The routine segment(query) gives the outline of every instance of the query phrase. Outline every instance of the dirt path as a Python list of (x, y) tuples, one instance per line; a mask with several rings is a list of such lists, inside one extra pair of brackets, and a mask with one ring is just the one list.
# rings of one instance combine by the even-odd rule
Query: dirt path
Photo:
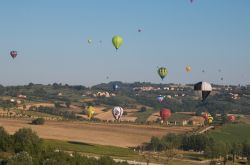
[(124, 147), (138, 146), (144, 142), (148, 142), (152, 136), (156, 136), (160, 137), (169, 133), (184, 133), (192, 130), (192, 127), (165, 127), (142, 125), (114, 124), (102, 123), (88, 123), (78, 122), (56, 121), (46, 121), (45, 125), (38, 126), (36, 125), (30, 125), (30, 120), (18, 119), (12, 119), (0, 118), (0, 126), (3, 126), (8, 132), (12, 134), (19, 129), (25, 127), (30, 128), (36, 132), (42, 138), (51, 139), (66, 140), (97, 144)]

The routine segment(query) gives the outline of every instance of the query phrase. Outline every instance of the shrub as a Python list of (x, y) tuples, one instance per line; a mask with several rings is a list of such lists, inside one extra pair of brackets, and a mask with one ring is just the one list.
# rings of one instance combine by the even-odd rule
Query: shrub
[(45, 119), (43, 118), (36, 118), (38, 119), (34, 119), (32, 122), (32, 124), (37, 125), (43, 125), (45, 123)]

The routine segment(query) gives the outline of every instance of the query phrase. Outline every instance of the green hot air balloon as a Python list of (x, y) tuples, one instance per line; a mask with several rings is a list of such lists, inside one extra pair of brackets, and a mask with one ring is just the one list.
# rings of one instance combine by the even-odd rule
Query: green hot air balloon
[(119, 47), (123, 44), (123, 40), (122, 37), (118, 36), (120, 35), (116, 35), (112, 38), (112, 42), (114, 46), (116, 49), (116, 50), (120, 48)]
[(158, 69), (158, 73), (162, 80), (165, 78), (168, 73), (168, 72), (167, 68), (163, 67), (161, 67)]

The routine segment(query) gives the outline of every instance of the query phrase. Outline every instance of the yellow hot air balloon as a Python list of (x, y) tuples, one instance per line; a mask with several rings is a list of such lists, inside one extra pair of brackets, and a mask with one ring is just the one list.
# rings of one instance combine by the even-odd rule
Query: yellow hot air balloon
[(168, 73), (168, 72), (167, 68), (163, 67), (160, 67), (157, 72), (159, 73), (157, 74), (161, 77), (162, 81), (166, 76)]
[(186, 68), (186, 72), (190, 72), (192, 70), (191, 66), (187, 65), (189, 66), (186, 66), (185, 70)]
[(92, 106), (88, 106), (87, 109), (87, 115), (90, 120), (93, 116), (95, 111), (95, 108)]
[(213, 117), (209, 114), (208, 118), (207, 122), (208, 120), (208, 124), (211, 124), (213, 121)]
[(123, 40), (121, 36), (117, 35), (116, 35), (112, 38), (112, 42), (117, 51), (118, 48), (119, 50), (119, 47), (123, 44)]

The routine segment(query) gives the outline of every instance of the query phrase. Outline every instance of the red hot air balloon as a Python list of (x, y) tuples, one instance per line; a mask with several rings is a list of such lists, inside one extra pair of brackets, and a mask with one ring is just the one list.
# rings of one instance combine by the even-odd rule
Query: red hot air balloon
[(13, 59), (16, 58), (17, 54), (17, 51), (10, 51), (10, 54)]
[(167, 120), (171, 115), (171, 110), (164, 108), (160, 111), (160, 116), (163, 121)]
[(233, 122), (235, 121), (235, 116), (233, 115), (229, 115), (228, 117), (228, 121)]
[(205, 113), (202, 113), (202, 117), (206, 120), (208, 120), (209, 115), (206, 111)]

